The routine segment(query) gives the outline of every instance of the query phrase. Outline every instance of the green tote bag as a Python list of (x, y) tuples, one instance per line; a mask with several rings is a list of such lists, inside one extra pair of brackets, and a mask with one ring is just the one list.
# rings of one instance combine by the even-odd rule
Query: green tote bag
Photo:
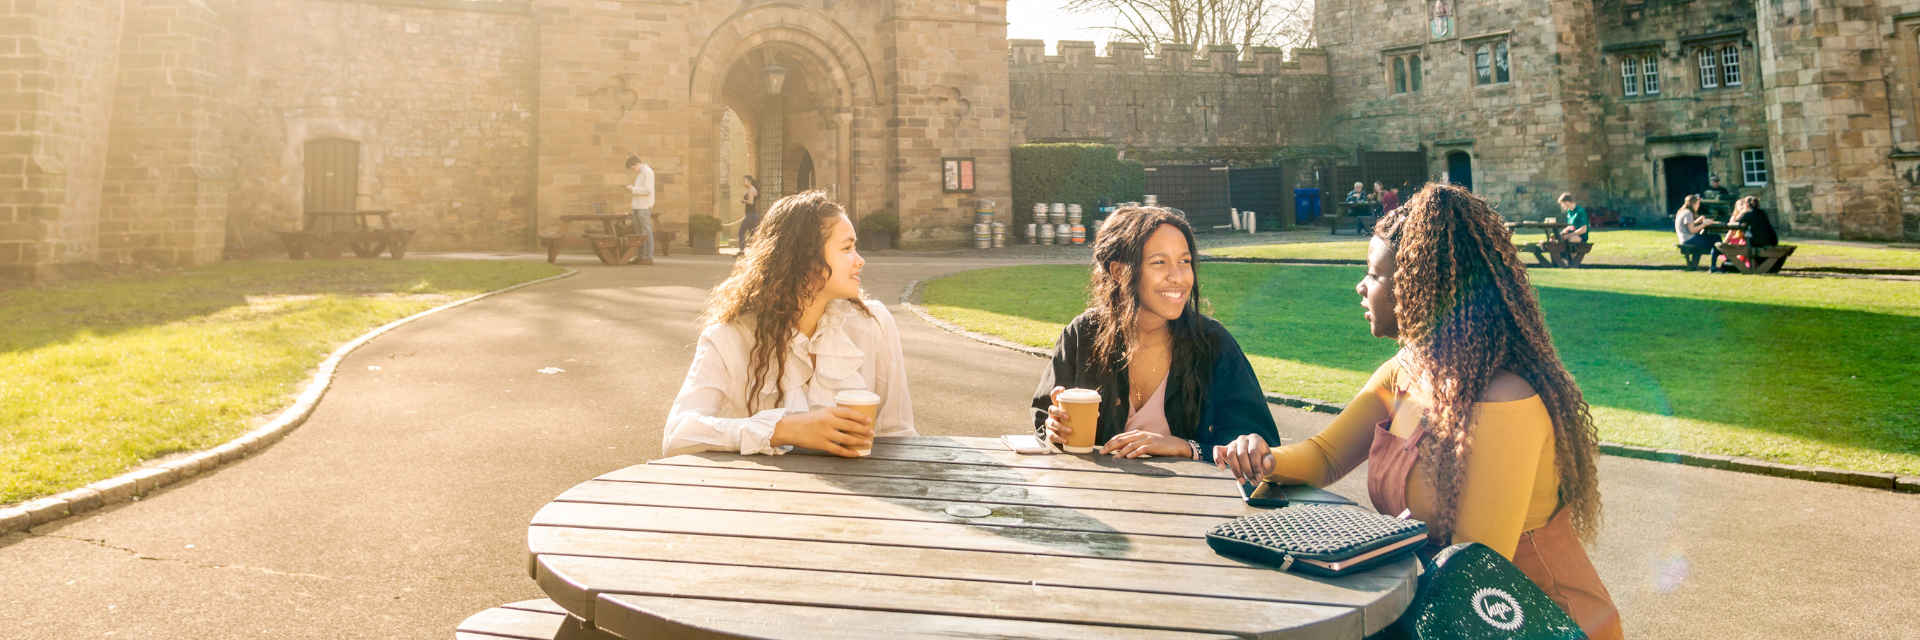
[(1382, 637), (1415, 640), (1582, 640), (1587, 637), (1574, 620), (1515, 565), (1488, 547), (1478, 543), (1463, 543), (1444, 548), (1429, 561), (1423, 559), (1424, 567), (1415, 601)]

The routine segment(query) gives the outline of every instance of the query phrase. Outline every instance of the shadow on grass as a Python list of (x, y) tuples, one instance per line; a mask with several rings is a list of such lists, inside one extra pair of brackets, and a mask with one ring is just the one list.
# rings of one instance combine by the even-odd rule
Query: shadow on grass
[(104, 336), (198, 318), (232, 308), (249, 306), (250, 299), (293, 296), (327, 296), (344, 297), (398, 293), (421, 294), (491, 289), (504, 272), (522, 270), (534, 275), (537, 270), (520, 263), (409, 262), (382, 259), (281, 262), (233, 262), (162, 274), (116, 277), (48, 286), (0, 291), (0, 326), (8, 327), (0, 336), (0, 353), (20, 352), (68, 342), (82, 335)]
[[(1646, 414), (1673, 416), (1891, 453), (1920, 454), (1920, 352), (1920, 318), (1872, 312), (1644, 295), (1544, 286), (1538, 292), (1560, 356), (1581, 385), (1589, 404)], [(1369, 336), (1354, 287), (1362, 268), (1220, 264), (1201, 268), (1201, 281), (1215, 317), (1227, 326), (1247, 354), (1353, 372), (1362, 379), (1397, 350), (1395, 343)], [(1060, 312), (1036, 313), (1039, 305), (1019, 303), (1034, 297), (996, 288), (964, 305), (1035, 320), (1063, 323)], [(1044, 289), (1065, 287), (1024, 275)]]

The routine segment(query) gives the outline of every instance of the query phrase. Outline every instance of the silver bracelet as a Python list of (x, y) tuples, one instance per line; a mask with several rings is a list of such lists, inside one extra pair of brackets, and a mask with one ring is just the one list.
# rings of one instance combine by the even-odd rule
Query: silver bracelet
[(1195, 441), (1190, 439), (1186, 441), (1189, 443), (1192, 454), (1192, 459), (1197, 460), (1204, 460), (1201, 454), (1201, 450), (1200, 445)]

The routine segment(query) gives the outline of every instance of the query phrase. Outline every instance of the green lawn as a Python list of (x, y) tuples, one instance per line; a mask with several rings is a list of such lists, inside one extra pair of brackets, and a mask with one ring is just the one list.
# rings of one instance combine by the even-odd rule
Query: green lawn
[(286, 405), (316, 365), (341, 344), (380, 325), (453, 300), (563, 272), (548, 264), (498, 261), (325, 261), (224, 263), (170, 274), (117, 278), (0, 291), (0, 421), (0, 505), (71, 489), (125, 471), (146, 459), (216, 446), (254, 427), (266, 415)]
[[(1643, 230), (1602, 230), (1592, 234), (1593, 249), (1586, 259), (1589, 264), (1614, 265), (1679, 266), (1685, 264), (1674, 246), (1675, 236), (1669, 231)], [(1821, 245), (1788, 238), (1783, 243), (1797, 245), (1798, 249), (1788, 262), (1788, 269), (1920, 269), (1920, 250)], [(1306, 244), (1273, 244), (1215, 248), (1204, 251), (1210, 255), (1226, 257), (1308, 260), (1345, 260), (1364, 261), (1366, 248), (1365, 239), (1343, 235), (1347, 240)], [(1535, 242), (1541, 234), (1523, 231), (1516, 239)], [(1532, 258), (1524, 253), (1522, 258), (1531, 263)]]
[[(1765, 278), (1668, 271), (1536, 270), (1531, 272), (1562, 358), (1581, 384), (1605, 439), (1625, 443), (1872, 471), (1920, 474), (1920, 292), (1920, 283), (1848, 279)], [(1349, 266), (1246, 264), (1207, 264), (1202, 267), (1204, 294), (1250, 357), (1265, 389), (1341, 402), (1349, 401), (1371, 372), (1395, 351), (1394, 343), (1369, 336), (1353, 288), (1363, 269)], [(1086, 267), (1048, 265), (969, 271), (929, 283), (923, 297), (930, 312), (970, 329), (1000, 334), (1026, 344), (1050, 348), (1060, 327), (1084, 308)]]

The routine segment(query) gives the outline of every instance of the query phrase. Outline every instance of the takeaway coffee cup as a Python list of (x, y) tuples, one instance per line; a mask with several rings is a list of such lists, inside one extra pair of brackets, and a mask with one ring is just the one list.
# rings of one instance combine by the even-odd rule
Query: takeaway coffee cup
[(1061, 392), (1057, 399), (1060, 405), (1069, 415), (1069, 426), (1072, 430), (1066, 439), (1064, 450), (1070, 453), (1092, 453), (1095, 449), (1095, 439), (1098, 428), (1100, 394), (1095, 390), (1075, 388)]
[[(877, 417), (880, 401), (879, 395), (863, 390), (846, 390), (836, 393), (835, 400), (837, 406), (852, 409), (867, 415), (871, 419), (876, 421), (873, 425), (877, 427)], [(853, 448), (861, 456), (867, 456), (871, 454), (870, 443), (866, 448)]]

